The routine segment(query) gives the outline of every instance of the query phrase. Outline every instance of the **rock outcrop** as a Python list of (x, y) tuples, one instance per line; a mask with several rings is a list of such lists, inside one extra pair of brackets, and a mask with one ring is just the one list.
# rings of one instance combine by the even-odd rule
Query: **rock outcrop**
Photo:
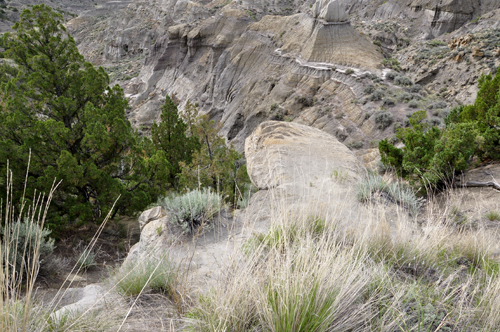
[(102, 310), (109, 306), (110, 302), (116, 306), (120, 304), (122, 298), (102, 285), (98, 284), (92, 284), (82, 288), (71, 288), (60, 290), (60, 292), (52, 302), (61, 308), (53, 312), (50, 316), (51, 320), (57, 323), (62, 323), (70, 317), (74, 315), (75, 317), (84, 313)]
[(308, 126), (291, 123), (270, 121), (260, 124), (252, 134), (245, 141), (245, 152), (248, 172), (253, 184), (261, 190), (265, 190), (293, 183), (301, 182), (307, 184), (311, 183), (318, 179), (330, 178), (334, 174), (341, 174), (346, 179), (356, 180), (363, 171), (363, 167), (359, 161), (346, 146), (342, 144), (334, 137), (322, 131)]
[(154, 220), (160, 219), (166, 216), (166, 212), (165, 211), (162, 207), (158, 206), (151, 209), (144, 211), (140, 216), (138, 220), (139, 221), (140, 229), (143, 230), (146, 225), (150, 222)]
[(304, 47), (302, 54), (303, 58), (312, 62), (322, 62), (359, 66), (369, 68), (376, 68), (380, 67), (383, 57), (374, 44), (367, 37), (362, 35), (353, 28), (349, 22), (343, 1), (339, 0), (333, 0), (325, 4), (325, 0), (318, 0), (313, 10), (320, 13), (316, 22), (314, 30)]
[(285, 209), (298, 209), (305, 213), (315, 214), (320, 209), (334, 213), (348, 221), (347, 211), (352, 216), (360, 211), (353, 187), (364, 172), (364, 168), (349, 149), (332, 136), (314, 128), (299, 124), (269, 121), (259, 125), (246, 141), (247, 166), (250, 178), (261, 189), (251, 199), (250, 205), (243, 211), (235, 213), (236, 217), (223, 216), (214, 224), (214, 228), (194, 237), (180, 234), (168, 221), (168, 216), (150, 221), (142, 230), (140, 242), (133, 246), (126, 261), (140, 263), (142, 257), (158, 252), (180, 263), (190, 271), (190, 277), (195, 279), (200, 287), (206, 282), (210, 284), (221, 273), (227, 269), (228, 262), (235, 262), (243, 244), (257, 232), (266, 232), (271, 224), (271, 217), (280, 210), (276, 206), (281, 206)]

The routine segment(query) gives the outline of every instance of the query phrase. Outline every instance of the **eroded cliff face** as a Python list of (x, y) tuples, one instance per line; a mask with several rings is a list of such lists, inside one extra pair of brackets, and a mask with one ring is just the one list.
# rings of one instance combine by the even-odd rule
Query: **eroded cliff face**
[[(444, 100), (448, 108), (475, 98), (475, 78), (482, 72), (490, 72), (499, 60), (494, 55), (488, 60), (469, 59), (477, 73), (467, 73), (452, 57), (457, 56), (445, 44), (458, 31), (482, 31), (498, 21), (493, 10), (500, 7), (498, 1), (460, 0), (437, 1), (433, 0), (353, 0), (344, 2), (349, 21), (330, 26), (314, 13), (314, 1), (219, 1), (149, 0), (140, 2), (118, 2), (84, 14), (68, 23), (68, 29), (76, 37), (80, 49), (88, 59), (107, 68), (113, 80), (123, 86), (130, 99), (131, 108), (129, 116), (134, 125), (145, 130), (159, 118), (160, 108), (166, 94), (173, 95), (183, 104), (189, 99), (199, 105), (200, 110), (223, 123), (223, 134), (242, 151), (245, 138), (263, 121), (269, 119), (296, 122), (313, 126), (334, 135), (342, 142), (356, 148), (368, 148), (371, 142), (393, 134), (395, 126), (404, 125), (406, 116), (414, 110), (407, 105), (412, 98), (420, 109)], [(384, 56), (398, 59), (403, 70), (399, 75), (407, 76), (424, 87), (419, 94), (397, 85), (384, 76), (390, 70), (381, 66)], [(392, 113), (394, 120), (389, 126), (381, 126), (376, 120), (376, 114), (382, 110)], [(467, 83), (444, 93), (440, 80), (459, 79)], [(370, 94), (378, 87), (386, 92), (386, 98), (372, 98)], [(442, 40), (437, 53), (427, 40), (437, 37)], [(429, 48), (432, 57), (423, 60), (418, 55)], [(470, 22), (482, 15), (478, 23)], [(429, 107), (430, 118), (433, 112)]]
[[(246, 12), (234, 6), (226, 6), (221, 13), (197, 26), (183, 24), (170, 27), (166, 36), (159, 39), (139, 77), (125, 86), (135, 110), (129, 115), (135, 124), (149, 125), (157, 118), (159, 106), (163, 101), (165, 94), (174, 94), (181, 101), (191, 100), (198, 103), (201, 110), (223, 123), (223, 134), (241, 150), (245, 139), (264, 119), (288, 120), (315, 126), (344, 139), (348, 136), (360, 140), (371, 133), (374, 127), (366, 117), (364, 110), (354, 102), (363, 94), (363, 85), (357, 82), (355, 73), (359, 74), (369, 71), (381, 74), (380, 63), (383, 58), (372, 43), (349, 25), (341, 27), (346, 34), (321, 36), (323, 44), (336, 46), (340, 51), (330, 55), (322, 61), (312, 62), (303, 58), (304, 52), (315, 60), (326, 54), (322, 48), (308, 47), (310, 39), (318, 38), (316, 30), (328, 28), (304, 13), (287, 16), (266, 16), (257, 23)], [(344, 73), (348, 68), (356, 72), (350, 74)], [(333, 69), (333, 63), (337, 63), (339, 67)]]

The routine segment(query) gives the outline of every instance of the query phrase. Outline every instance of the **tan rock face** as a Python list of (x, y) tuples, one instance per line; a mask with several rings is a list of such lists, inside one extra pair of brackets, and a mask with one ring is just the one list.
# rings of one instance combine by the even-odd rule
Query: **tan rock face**
[(462, 47), (467, 45), (471, 43), (473, 40), (473, 36), (469, 34), (467, 35), (458, 37), (453, 39), (448, 42), (448, 46), (450, 49), (454, 49), (458, 47)]
[(473, 48), (472, 52), (472, 56), (477, 57), (482, 57), (484, 56), (484, 52), (479, 48)]
[(363, 167), (361, 163), (348, 148), (331, 135), (314, 128), (294, 123), (269, 121), (260, 124), (254, 132), (246, 139), (245, 146), (248, 173), (253, 183), (260, 189), (267, 189), (289, 183), (309, 183), (317, 179), (330, 177), (335, 173), (344, 175), (346, 179), (357, 179), (363, 171)]
[(313, 11), (313, 17), (317, 17), (315, 11), (321, 11), (318, 17), (319, 21), (315, 26), (311, 36), (306, 41), (302, 53), (303, 58), (308, 61), (314, 62), (333, 63), (358, 66), (369, 68), (378, 68), (383, 58), (381, 54), (369, 39), (359, 33), (350, 25), (343, 1), (339, 0), (334, 0), (326, 3), (321, 0), (317, 2)]
[(338, 63), (344, 65), (349, 65), (360, 66), (370, 68), (378, 68), (383, 58), (382, 54), (380, 53), (372, 42), (355, 30), (348, 23), (340, 25), (327, 25), (319, 24), (314, 31), (309, 41), (304, 48), (302, 54), (305, 59), (312, 62)]

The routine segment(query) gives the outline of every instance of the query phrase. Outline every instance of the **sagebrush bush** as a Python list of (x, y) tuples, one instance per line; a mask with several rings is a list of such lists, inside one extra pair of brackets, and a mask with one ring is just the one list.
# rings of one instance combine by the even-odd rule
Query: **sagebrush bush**
[(418, 108), (418, 104), (419, 105), (417, 101), (415, 100), (413, 100), (409, 102), (408, 106), (411, 108)]
[(437, 117), (432, 117), (434, 118), (429, 118), (424, 120), (424, 122), (429, 124), (431, 126), (436, 126), (438, 127), (442, 125), (443, 123), (442, 119), (441, 119)]
[(394, 119), (392, 113), (385, 111), (378, 111), (374, 113), (376, 114), (374, 118), (376, 124), (377, 122), (379, 130), (383, 130), (388, 127), (393, 123)]
[(439, 102), (435, 102), (429, 105), (428, 108), (432, 110), (433, 109), (437, 110), (439, 109), (443, 109), (447, 107), (447, 103), (443, 101), (437, 101)]
[(394, 106), (396, 103), (397, 102), (393, 99), (389, 97), (387, 97), (383, 99), (383, 105), (386, 106)]
[(447, 118), (450, 114), (450, 110), (448, 109), (442, 109), (441, 111), (440, 109), (438, 116), (443, 119)]
[(361, 149), (363, 146), (363, 142), (356, 140), (354, 140), (347, 144), (347, 148), (348, 147), (351, 149)]
[(405, 86), (409, 86), (413, 85), (413, 82), (408, 78), (404, 76), (396, 76), (394, 79), (394, 83), (398, 85)]
[(391, 71), (387, 73), (385, 77), (390, 80), (394, 80), (396, 76), (397, 77), (399, 75), (398, 73), (394, 71)]
[(193, 234), (196, 229), (203, 224), (210, 223), (215, 215), (225, 208), (222, 196), (220, 194), (212, 192), (210, 188), (204, 188), (201, 190), (193, 190), (181, 195), (177, 194), (172, 195), (159, 200), (159, 204), (166, 210), (170, 218), (170, 221), (182, 227), (184, 232)]
[(373, 84), (369, 84), (371, 85), (366, 86), (364, 90), (365, 95), (366, 94), (370, 94), (375, 90), (375, 86)]
[(357, 197), (360, 202), (368, 202), (372, 200), (375, 194), (386, 194), (399, 205), (404, 207), (413, 215), (417, 214), (422, 206), (422, 200), (416, 196), (411, 187), (400, 182), (396, 181), (390, 182), (386, 180), (381, 176), (377, 174), (369, 174), (357, 184), (356, 191), (357, 189)]
[(368, 99), (371, 101), (378, 101), (382, 100), (382, 99), (385, 95), (385, 91), (384, 91), (381, 89), (377, 89), (373, 91), (373, 93), (368, 96)]
[(43, 264), (45, 258), (52, 254), (54, 247), (54, 239), (50, 238), (51, 230), (43, 229), (35, 222), (26, 219), (20, 222), (15, 222), (6, 227), (2, 227), (1, 232), (3, 240), (8, 239), (8, 242), (2, 242), (1, 249), (4, 253), (9, 253), (9, 260), (10, 264), (15, 264), (15, 268), (17, 272), (23, 271), (24, 276), (31, 273), (31, 266), (33, 266), (33, 261)]
[(400, 95), (398, 99), (403, 102), (408, 102), (412, 100), (413, 99), (413, 95), (407, 92), (404, 92), (404, 93)]
[(417, 93), (421, 91), (422, 90), (422, 86), (419, 84), (415, 84), (413, 85), (412, 85), (408, 88), (411, 93)]
[(81, 269), (86, 271), (87, 270), (97, 265), (96, 259), (96, 255), (94, 251), (90, 249), (85, 249), (79, 256), (77, 260), (77, 266)]
[(386, 68), (390, 68), (395, 70), (397, 71), (401, 70), (400, 64), (398, 60), (394, 58), (387, 58), (382, 61), (382, 63)]

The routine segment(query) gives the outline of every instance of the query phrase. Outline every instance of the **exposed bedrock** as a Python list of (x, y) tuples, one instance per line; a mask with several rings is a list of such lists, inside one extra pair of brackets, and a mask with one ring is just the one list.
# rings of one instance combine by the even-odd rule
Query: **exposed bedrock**
[[(244, 139), (264, 120), (279, 120), (305, 124), (324, 130), (345, 144), (362, 143), (366, 148), (370, 142), (393, 134), (392, 128), (381, 131), (373, 122), (376, 103), (361, 104), (366, 95), (365, 88), (375, 73), (377, 81), (383, 76), (380, 68), (383, 50), (387, 57), (398, 58), (405, 75), (416, 80), (414, 72), (426, 70), (425, 66), (410, 63), (401, 55), (408, 46), (417, 45), (413, 53), (418, 54), (421, 40), (436, 37), (456, 29), (471, 26), (470, 21), (483, 15), (477, 26), (485, 28), (487, 12), (500, 7), (500, 1), (458, 0), (319, 0), (296, 0), (284, 2), (279, 0), (228, 1), (147, 0), (124, 2), (111, 2), (68, 22), (68, 29), (75, 37), (83, 54), (94, 63), (106, 66), (113, 82), (121, 84), (130, 100), (131, 109), (128, 115), (136, 127), (147, 131), (153, 121), (157, 121), (166, 94), (173, 95), (182, 103), (188, 100), (198, 104), (201, 111), (222, 122), (224, 136), (242, 152)], [(395, 121), (404, 122), (405, 114), (404, 103), (398, 101), (394, 111)], [(467, 102), (475, 97), (474, 89), (469, 95), (458, 102)], [(441, 83), (458, 75), (443, 78), (438, 75)], [(467, 84), (476, 84), (472, 77)], [(439, 91), (443, 88), (437, 86), (432, 91)]]
[(134, 123), (148, 126), (158, 118), (159, 106), (166, 94), (175, 94), (179, 100), (197, 102), (201, 110), (224, 124), (222, 132), (239, 150), (243, 150), (244, 139), (265, 119), (285, 120), (308, 124), (327, 131), (343, 140), (349, 135), (361, 139), (375, 128), (370, 121), (365, 121), (365, 112), (352, 101), (361, 96), (363, 88), (354, 77), (332, 69), (336, 64), (361, 70), (370, 70), (378, 74), (382, 57), (365, 37), (360, 35), (348, 23), (343, 29), (347, 33), (325, 35), (321, 32), (323, 23), (306, 14), (298, 14), (290, 16), (265, 16), (260, 22), (254, 22), (245, 11), (228, 6), (220, 15), (206, 21), (200, 27), (182, 24), (169, 27), (167, 35), (158, 40), (139, 77), (126, 87), (136, 110), (130, 115)]

